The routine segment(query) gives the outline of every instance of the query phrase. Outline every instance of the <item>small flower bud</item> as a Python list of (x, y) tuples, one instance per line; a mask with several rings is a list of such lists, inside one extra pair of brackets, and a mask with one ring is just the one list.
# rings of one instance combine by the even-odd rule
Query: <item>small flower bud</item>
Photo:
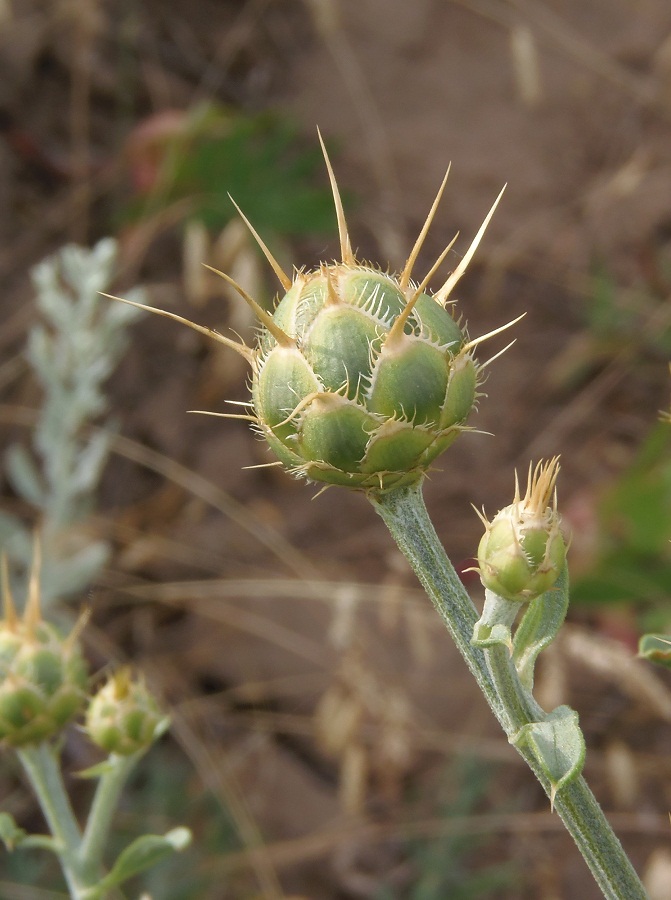
[(483, 518), (486, 529), (478, 547), (478, 563), (482, 584), (494, 593), (509, 600), (523, 602), (530, 601), (551, 588), (557, 579), (565, 562), (567, 547), (560, 526), (556, 505), (555, 484), (559, 469), (557, 457), (546, 464), (539, 463), (533, 472), (530, 466), (526, 494), (521, 499), (517, 479), (514, 503), (499, 512), (490, 523)]
[(149, 748), (167, 727), (168, 722), (142, 678), (133, 679), (129, 668), (124, 667), (113, 674), (92, 698), (87, 711), (85, 728), (92, 741), (107, 752), (126, 756)]
[(86, 695), (87, 668), (76, 639), (78, 628), (64, 638), (54, 626), (42, 619), (39, 606), (39, 565), (36, 552), (24, 614), (19, 619), (9, 587), (5, 560), (2, 565), (4, 617), (0, 622), (0, 740), (15, 747), (41, 742), (57, 734), (83, 707)]

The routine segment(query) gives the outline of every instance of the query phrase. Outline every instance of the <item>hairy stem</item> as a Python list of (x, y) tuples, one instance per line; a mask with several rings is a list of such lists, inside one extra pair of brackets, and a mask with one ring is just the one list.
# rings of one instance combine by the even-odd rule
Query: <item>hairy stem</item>
[[(445, 552), (428, 515), (419, 484), (369, 498), (387, 526), (392, 536), (412, 567), (453, 638), (495, 715), (509, 738), (514, 738), (521, 729), (545, 715), (521, 683), (506, 647), (494, 647), (485, 651), (472, 646), (471, 640), (478, 613)], [(579, 849), (607, 900), (646, 900), (647, 894), (627, 856), (584, 779), (580, 777), (558, 790), (553, 799), (554, 806)], [(527, 747), (516, 746), (548, 795), (552, 797), (552, 785), (536, 759)]]
[(114, 755), (110, 757), (108, 770), (101, 775), (91, 807), (81, 845), (80, 855), (89, 867), (101, 868), (103, 854), (108, 839), (113, 817), (122, 791), (131, 772), (143, 754), (142, 751), (128, 756)]

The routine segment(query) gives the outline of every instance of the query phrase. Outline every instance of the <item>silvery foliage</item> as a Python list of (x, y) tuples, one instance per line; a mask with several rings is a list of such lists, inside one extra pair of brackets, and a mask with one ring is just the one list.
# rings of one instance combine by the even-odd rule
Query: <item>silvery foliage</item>
[[(25, 354), (45, 394), (33, 436), (31, 451), (18, 443), (9, 448), (5, 458), (7, 476), (18, 495), (37, 508), (42, 550), (42, 599), (45, 606), (56, 599), (83, 590), (103, 567), (109, 555), (108, 543), (93, 539), (82, 526), (95, 505), (97, 487), (109, 453), (114, 430), (111, 422), (103, 420), (109, 406), (103, 387), (126, 349), (128, 325), (143, 314), (138, 309), (100, 297), (99, 292), (108, 290), (115, 273), (117, 241), (104, 238), (91, 250), (70, 244), (36, 266), (32, 272), (39, 320), (30, 331)], [(17, 517), (0, 512), (0, 547), (27, 573), (33, 551), (33, 536)], [(138, 288), (126, 293), (129, 299), (144, 303), (144, 291)]]

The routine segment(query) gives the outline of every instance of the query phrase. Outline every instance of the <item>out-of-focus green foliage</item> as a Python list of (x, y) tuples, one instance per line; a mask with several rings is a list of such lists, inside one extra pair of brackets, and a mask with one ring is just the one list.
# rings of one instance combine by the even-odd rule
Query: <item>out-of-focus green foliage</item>
[[(652, 359), (662, 361), (671, 355), (671, 322), (668, 312), (667, 297), (671, 289), (671, 281), (664, 281), (655, 292), (646, 284), (635, 284), (625, 289), (619, 285), (613, 273), (600, 262), (593, 265), (580, 307), (583, 327), (568, 342), (551, 367), (551, 380), (563, 389), (570, 389), (585, 383), (594, 373), (615, 360), (646, 363)], [(664, 259), (659, 259), (660, 270)]]
[(642, 606), (668, 605), (671, 590), (671, 425), (661, 421), (654, 428), (640, 450), (635, 461), (621, 477), (604, 492), (598, 508), (598, 518), (600, 529), (598, 554), (593, 569), (573, 583), (571, 592), (572, 602), (600, 603), (625, 602)]
[(474, 759), (462, 759), (448, 769), (440, 794), (450, 793), (450, 800), (441, 799), (439, 814), (445, 818), (446, 834), (433, 840), (421, 839), (410, 843), (409, 853), (415, 872), (411, 889), (397, 892), (393, 886), (384, 886), (376, 895), (376, 900), (397, 900), (401, 897), (413, 900), (484, 900), (500, 896), (502, 891), (518, 883), (520, 879), (519, 871), (513, 862), (502, 863), (487, 861), (487, 847), (490, 842), (489, 835), (475, 836), (469, 831), (450, 833), (450, 820), (473, 814), (486, 797), (489, 786), (489, 780), (481, 762)]
[[(234, 199), (264, 237), (300, 235), (332, 231), (334, 224), (331, 195), (326, 186), (314, 179), (315, 173), (323, 168), (323, 159), (313, 140), (309, 146), (304, 146), (295, 127), (285, 119), (271, 113), (245, 114), (210, 104), (203, 104), (186, 113), (181, 121), (177, 120), (162, 138), (152, 137), (152, 157), (157, 169), (148, 193), (133, 202), (127, 211), (134, 220), (178, 201), (186, 201), (185, 217), (198, 219), (213, 231), (221, 230), (237, 213), (230, 197)], [(157, 149), (156, 140), (163, 141)]]

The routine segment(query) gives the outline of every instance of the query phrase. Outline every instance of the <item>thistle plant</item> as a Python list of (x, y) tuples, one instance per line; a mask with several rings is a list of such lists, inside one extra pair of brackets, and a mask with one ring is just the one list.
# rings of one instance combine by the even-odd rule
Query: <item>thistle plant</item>
[[(2, 557), (2, 596), (5, 616), (0, 620), (0, 751), (16, 753), (49, 827), (49, 835), (30, 835), (20, 828), (8, 811), (0, 811), (0, 838), (9, 852), (22, 847), (48, 850), (58, 857), (72, 900), (102, 900), (124, 882), (189, 844), (190, 834), (186, 828), (176, 828), (163, 835), (145, 834), (136, 839), (122, 851), (109, 869), (105, 869), (104, 858), (117, 804), (130, 774), (148, 749), (167, 729), (169, 722), (141, 679), (132, 678), (128, 669), (122, 669), (90, 698), (88, 669), (79, 642), (82, 621), (66, 636), (41, 616), (39, 549), (36, 545), (23, 614), (19, 617), (9, 584), (6, 558)], [(88, 705), (84, 729), (91, 741), (107, 753), (105, 761), (78, 775), (98, 782), (84, 828), (79, 825), (68, 795), (61, 763), (61, 750), (68, 724), (74, 723)]]
[(512, 505), (489, 521), (479, 551), (479, 570), (487, 593), (481, 618), (440, 543), (422, 500), (422, 484), (431, 464), (464, 430), (477, 402), (483, 364), (475, 359), (475, 348), (514, 322), (473, 340), (451, 310), (451, 294), (469, 265), (501, 196), (495, 202), (458, 266), (433, 294), (427, 288), (454, 243), (449, 244), (419, 284), (412, 280), (412, 272), (442, 195), (447, 174), (400, 275), (392, 275), (358, 261), (353, 253), (336, 179), (322, 142), (334, 199), (340, 239), (340, 261), (286, 274), (251, 223), (240, 213), (277, 276), (284, 293), (270, 314), (225, 273), (220, 273), (257, 315), (261, 329), (254, 348), (163, 310), (151, 310), (209, 336), (242, 355), (251, 366), (251, 398), (246, 413), (217, 415), (248, 420), (278, 458), (267, 465), (282, 465), (294, 475), (324, 487), (336, 485), (360, 491), (376, 509), (430, 597), (507, 736), (535, 774), (577, 844), (606, 898), (636, 900), (647, 894), (581, 773), (586, 749), (575, 711), (563, 705), (547, 714), (533, 698), (534, 665), (541, 651), (554, 639), (564, 619), (568, 602), (566, 543), (560, 528), (555, 491), (558, 460), (532, 467), (524, 499), (517, 485)]

